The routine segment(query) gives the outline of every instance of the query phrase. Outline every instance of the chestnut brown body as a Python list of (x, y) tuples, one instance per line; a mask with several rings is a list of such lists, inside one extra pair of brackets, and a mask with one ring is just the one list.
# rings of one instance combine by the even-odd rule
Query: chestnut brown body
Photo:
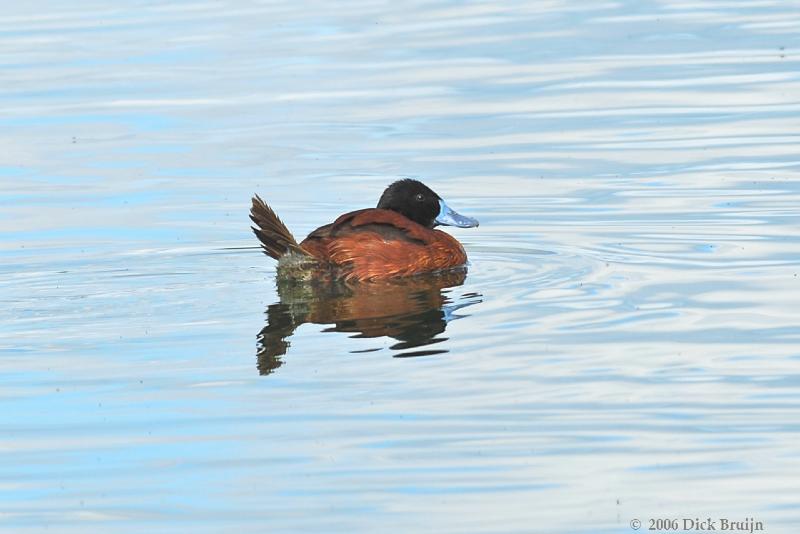
[(458, 241), (447, 233), (434, 229), (430, 229), (412, 221), (398, 213), (388, 210), (373, 208), (344, 214), (333, 223), (316, 229), (299, 245), (301, 249), (331, 271), (335, 277), (347, 280), (373, 280), (446, 270), (465, 265), (467, 260), (466, 253)]

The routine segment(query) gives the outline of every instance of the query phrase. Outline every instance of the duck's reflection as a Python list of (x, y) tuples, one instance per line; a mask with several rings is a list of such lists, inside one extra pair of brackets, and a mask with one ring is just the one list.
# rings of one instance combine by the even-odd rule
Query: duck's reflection
[(460, 296), (456, 303), (445, 289), (462, 285), (466, 276), (466, 270), (459, 270), (380, 282), (351, 284), (337, 283), (295, 283), (278, 280), (277, 288), (280, 300), (266, 309), (267, 323), (258, 336), (258, 370), (263, 375), (269, 374), (282, 365), (284, 356), (290, 344), (288, 339), (300, 325), (307, 323), (330, 325), (324, 332), (351, 332), (355, 338), (391, 337), (399, 341), (389, 348), (400, 351), (395, 357), (424, 356), (447, 351), (430, 349), (411, 350), (447, 340), (437, 335), (444, 332), (449, 321), (461, 317), (455, 313), (458, 309), (480, 302), (480, 294), (472, 293)]

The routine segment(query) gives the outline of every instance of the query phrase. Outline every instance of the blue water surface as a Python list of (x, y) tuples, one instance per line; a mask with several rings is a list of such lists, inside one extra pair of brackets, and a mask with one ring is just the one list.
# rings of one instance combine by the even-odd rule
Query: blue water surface
[[(4, 4), (0, 22), (0, 532), (470, 532), (624, 533), (634, 520), (700, 518), (761, 521), (769, 533), (795, 533), (800, 525), (800, 212), (800, 7), (791, 0), (448, 2), (83, 1)], [(480, 219), (480, 228), (452, 230), (471, 258), (465, 278), (333, 295), (277, 287), (274, 263), (258, 251), (247, 216), (252, 193), (264, 197), (299, 238), (348, 210), (373, 206), (386, 185), (402, 176), (423, 179), (460, 212)]]

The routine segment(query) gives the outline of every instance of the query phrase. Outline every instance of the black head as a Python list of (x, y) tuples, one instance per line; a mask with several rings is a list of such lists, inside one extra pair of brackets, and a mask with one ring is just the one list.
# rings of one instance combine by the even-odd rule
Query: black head
[(478, 222), (473, 219), (459, 215), (448, 207), (439, 195), (420, 182), (412, 179), (403, 179), (393, 183), (385, 190), (380, 199), (377, 208), (390, 210), (400, 213), (409, 219), (431, 229), (438, 224), (465, 227), (471, 227), (478, 226)]
[(376, 207), (395, 211), (424, 226), (432, 228), (440, 210), (439, 202), (440, 198), (435, 192), (420, 182), (412, 179), (404, 179), (392, 183), (383, 193)]

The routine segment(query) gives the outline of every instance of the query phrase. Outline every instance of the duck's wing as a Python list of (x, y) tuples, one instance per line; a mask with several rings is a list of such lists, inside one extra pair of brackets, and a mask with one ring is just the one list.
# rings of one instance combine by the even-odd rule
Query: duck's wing
[(370, 231), (383, 232), (389, 240), (393, 239), (426, 242), (431, 239), (431, 230), (409, 219), (403, 215), (394, 211), (375, 208), (368, 208), (347, 213), (339, 217), (332, 223), (318, 228), (309, 234), (304, 242), (309, 240), (336, 237), (353, 232)]

